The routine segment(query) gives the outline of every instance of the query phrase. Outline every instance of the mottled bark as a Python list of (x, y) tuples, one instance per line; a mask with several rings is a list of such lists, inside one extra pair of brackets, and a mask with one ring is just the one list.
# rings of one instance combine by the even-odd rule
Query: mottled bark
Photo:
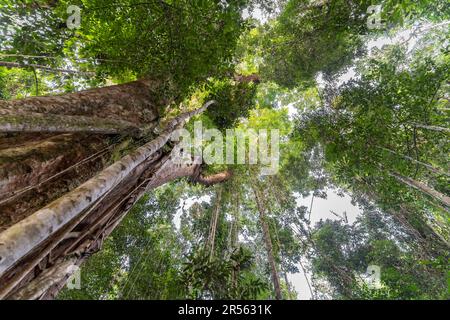
[[(99, 202), (83, 217), (82, 221), (70, 226), (63, 232), (58, 233), (66, 236), (58, 239), (49, 239), (49, 246), (52, 246), (51, 252), (52, 260), (76, 257), (75, 265), (80, 265), (90, 256), (101, 249), (103, 241), (119, 224), (131, 208), (145, 192), (157, 187), (167, 182), (168, 178), (167, 172), (169, 171), (171, 179), (191, 176), (198, 167), (191, 165), (180, 165), (173, 162), (170, 156), (163, 156), (159, 153), (146, 163), (141, 165), (118, 187)], [(67, 275), (57, 283), (51, 283), (45, 294), (40, 296), (41, 299), (53, 299), (62, 288), (71, 274)], [(7, 298), (15, 298), (17, 290), (13, 288), (28, 288), (28, 285), (21, 285), (20, 282), (27, 277), (26, 273), (32, 272), (32, 268), (23, 273), (22, 278), (10, 279), (6, 281), (9, 285), (14, 279), (14, 283)], [(37, 296), (32, 290), (26, 289), (31, 298)], [(59, 263), (50, 261), (49, 269)], [(67, 237), (67, 236), (74, 233), (76, 237)], [(0, 295), (4, 293), (0, 290)]]
[[(100, 133), (138, 134), (147, 133), (149, 129), (157, 124), (159, 107), (164, 103), (155, 93), (158, 88), (158, 81), (142, 80), (126, 84), (106, 87), (58, 96), (36, 97), (12, 101), (0, 101), (0, 127), (6, 124), (8, 131), (22, 130), (16, 133), (0, 133), (0, 231), (19, 221), (35, 211), (83, 183), (105, 167), (115, 147), (112, 138)], [(80, 133), (58, 134), (43, 131), (91, 131), (91, 134)], [(35, 133), (22, 131), (40, 131)]]
[(116, 85), (56, 96), (34, 97), (19, 100), (5, 101), (0, 101), (0, 109), (4, 111), (34, 113), (61, 115), (80, 116), (88, 117), (93, 116), (105, 119), (112, 119), (129, 122), (139, 126), (147, 125), (158, 118), (158, 107), (164, 104), (155, 93), (158, 86), (158, 82), (149, 80), (140, 80), (133, 82), (120, 85)]
[(49, 288), (58, 283), (72, 274), (75, 266), (76, 258), (72, 257), (43, 271), (37, 278), (30, 282), (28, 286), (23, 288), (10, 297), (10, 299), (17, 300), (33, 300), (38, 299), (47, 292)]
[(421, 165), (422, 166), (428, 169), (432, 172), (438, 175), (443, 175), (450, 176), (450, 173), (444, 171), (439, 168), (434, 167), (431, 165), (415, 159), (409, 156), (402, 154), (399, 153), (387, 148), (378, 146), (376, 147), (378, 148), (405, 159), (415, 164)]
[(204, 111), (212, 103), (208, 103), (200, 109), (180, 115), (169, 123), (165, 131), (156, 138), (102, 171), (101, 173), (62, 197), (58, 199), (24, 219), (15, 224), (0, 234), (0, 276), (10, 267), (34, 248), (57, 231), (72, 219), (85, 210), (110, 191), (129, 175), (132, 171), (160, 149), (166, 144), (175, 128), (183, 123), (192, 116)]
[[(100, 249), (104, 238), (112, 232), (133, 205), (145, 192), (177, 178), (198, 176), (200, 164), (179, 164), (174, 162), (171, 156), (161, 149), (167, 142), (173, 130), (180, 127), (191, 117), (204, 111), (214, 102), (211, 101), (201, 108), (181, 115), (169, 122), (166, 129), (155, 139), (127, 155), (86, 182), (31, 215), (12, 225), (0, 234), (0, 284), (0, 297), (11, 297), (41, 274), (43, 270), (51, 268), (67, 258), (75, 256), (79, 265), (89, 256)], [(51, 286), (42, 298), (52, 298), (62, 286), (64, 279)]]

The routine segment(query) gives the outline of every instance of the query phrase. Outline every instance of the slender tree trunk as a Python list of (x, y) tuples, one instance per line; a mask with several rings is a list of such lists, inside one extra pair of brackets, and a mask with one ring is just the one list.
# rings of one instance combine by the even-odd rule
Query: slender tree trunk
[(11, 110), (0, 110), (0, 132), (35, 132), (39, 133), (50, 132), (55, 132), (59, 133), (66, 132), (84, 132), (104, 134), (121, 134), (132, 133), (137, 134), (141, 131), (135, 124), (125, 121), (120, 120), (104, 119), (96, 117), (76, 116), (65, 115), (18, 112), (11, 112)]
[(209, 232), (208, 237), (206, 244), (208, 248), (210, 256), (210, 260), (213, 257), (214, 253), (215, 241), (220, 210), (221, 206), (221, 200), (222, 190), (220, 187), (216, 194), (216, 196), (214, 208), (211, 217)]
[(426, 194), (427, 194), (445, 205), (450, 208), (450, 197), (447, 196), (428, 186), (424, 183), (416, 180), (409, 177), (406, 177), (396, 173), (390, 173), (390, 175), (399, 181)]
[(428, 260), (431, 257), (428, 251), (439, 243), (439, 247), (444, 248), (444, 251), (449, 248), (449, 244), (436, 230), (420, 217), (415, 214), (408, 208), (406, 204), (400, 204), (399, 209), (397, 210), (389, 208), (383, 208), (384, 206), (377, 194), (373, 192), (376, 188), (369, 182), (365, 179), (357, 179), (368, 188), (364, 193), (368, 197), (384, 210), (396, 219), (409, 233), (415, 237), (424, 252)]
[(415, 164), (418, 164), (424, 167), (425, 167), (436, 174), (450, 176), (450, 173), (442, 171), (440, 168), (436, 168), (431, 165), (417, 160), (409, 156), (398, 153), (390, 149), (383, 147), (377, 146), (377, 148), (378, 148), (385, 151), (403, 158)]
[(412, 125), (417, 128), (420, 128), (432, 131), (447, 133), (450, 133), (450, 128), (442, 127), (438, 126), (426, 125), (414, 123)]
[[(234, 204), (234, 215), (232, 233), (231, 242), (231, 246), (230, 255), (237, 251), (239, 248), (239, 243), (240, 221), (240, 196), (239, 191), (234, 190), (235, 203)], [(238, 264), (233, 266), (232, 275), (232, 285), (233, 289), (237, 289), (238, 275), (240, 271), (240, 266)]]
[(271, 269), (273, 285), (274, 285), (275, 296), (277, 300), (281, 300), (282, 298), (281, 290), (280, 281), (274, 256), (273, 251), (273, 246), (270, 234), (269, 226), (267, 222), (267, 219), (265, 211), (265, 207), (262, 200), (260, 192), (257, 185), (256, 187), (254, 183), (253, 189), (257, 206), (259, 213), (260, 222), (262, 227), (264, 241), (265, 243), (269, 264)]

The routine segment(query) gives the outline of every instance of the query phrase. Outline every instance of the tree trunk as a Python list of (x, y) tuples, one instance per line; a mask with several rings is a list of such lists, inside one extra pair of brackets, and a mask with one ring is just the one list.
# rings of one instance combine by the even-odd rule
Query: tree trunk
[[(240, 196), (239, 191), (234, 190), (233, 194), (235, 198), (234, 209), (234, 215), (233, 224), (231, 232), (230, 256), (239, 249), (239, 243), (240, 221)], [(235, 264), (237, 265), (233, 265), (232, 274), (232, 288), (236, 290), (238, 283), (238, 275), (240, 271), (240, 264)]]
[(0, 109), (4, 112), (8, 111), (12, 113), (20, 112), (25, 113), (39, 113), (47, 115), (56, 115), (94, 117), (105, 119), (111, 119), (129, 122), (141, 127), (158, 119), (159, 116), (158, 109), (161, 105), (165, 105), (165, 101), (160, 101), (155, 93), (160, 83), (150, 80), (140, 80), (124, 84), (110, 86), (57, 96), (33, 97), (19, 100), (5, 101), (0, 101)]
[[(389, 214), (407, 230), (409, 234), (413, 235), (421, 247), (422, 251), (426, 254), (426, 260), (441, 253), (436, 254), (433, 248), (436, 246), (439, 248), (438, 252), (445, 252), (449, 247), (448, 241), (445, 240), (442, 235), (441, 235), (420, 216), (419, 216), (408, 208), (406, 204), (400, 204), (398, 209), (387, 208), (380, 199), (380, 198), (374, 191), (376, 188), (370, 182), (365, 179), (357, 179), (359, 183), (363, 184), (366, 187), (363, 194), (376, 203), (381, 208)], [(433, 249), (433, 255), (430, 255), (429, 249)]]
[(213, 257), (214, 253), (215, 241), (217, 229), (217, 226), (220, 212), (221, 204), (221, 198), (222, 190), (220, 187), (216, 194), (215, 204), (214, 207), (213, 211), (211, 215), (211, 219), (210, 224), (208, 238), (206, 244), (208, 248), (210, 256), (210, 260)]
[(438, 126), (426, 125), (419, 124), (415, 123), (412, 124), (412, 125), (417, 128), (420, 128), (433, 131), (446, 133), (450, 133), (450, 129), (448, 128)]
[(56, 68), (52, 68), (47, 66), (35, 64), (29, 64), (13, 62), (0, 61), (0, 66), (6, 67), (9, 68), (28, 68), (39, 69), (54, 73), (63, 73), (76, 74), (88, 76), (95, 76), (95, 72), (86, 72), (74, 70)]
[(272, 241), (265, 211), (265, 207), (258, 187), (253, 184), (253, 190), (255, 197), (256, 202), (259, 213), (259, 217), (262, 228), (264, 241), (265, 243), (269, 264), (271, 269), (273, 285), (274, 286), (275, 296), (277, 300), (281, 300), (282, 298), (281, 290), (280, 281), (275, 260), (274, 258)]
[(442, 171), (440, 168), (436, 168), (431, 165), (430, 164), (419, 161), (409, 156), (398, 153), (390, 149), (384, 147), (376, 146), (378, 148), (385, 151), (403, 158), (415, 164), (418, 164), (427, 168), (428, 169), (432, 172), (438, 175), (443, 175), (450, 176), (450, 173)]
[(428, 186), (426, 184), (408, 177), (406, 177), (396, 173), (390, 173), (391, 176), (395, 178), (399, 181), (426, 194), (427, 194), (435, 199), (439, 201), (449, 208), (450, 208), (450, 197), (447, 196)]
[[(128, 211), (144, 193), (165, 183), (181, 177), (191, 177), (192, 181), (209, 185), (222, 182), (230, 177), (226, 172), (214, 177), (204, 177), (199, 173), (199, 164), (179, 164), (174, 162), (171, 155), (173, 149), (167, 143), (173, 130), (181, 127), (189, 118), (206, 110), (213, 102), (209, 102), (200, 109), (185, 113), (170, 121), (165, 130), (155, 138), (131, 152), (116, 141), (124, 139), (105, 135), (82, 132), (59, 134), (41, 132), (32, 135), (28, 133), (0, 134), (0, 227), (3, 231), (0, 235), (0, 298), (54, 298), (70, 275), (63, 266), (68, 260), (79, 266), (87, 257), (100, 249), (103, 241), (123, 219)], [(120, 132), (128, 126), (144, 129), (155, 125), (159, 118), (158, 109), (162, 102), (151, 96), (157, 84), (147, 79), (126, 84), (52, 97), (37, 97), (14, 101), (0, 101), (0, 109), (5, 114), (23, 114), (27, 116), (38, 113), (42, 120), (57, 126), (55, 119), (86, 120), (91, 117), (93, 127), (100, 128), (106, 123), (111, 124)], [(119, 160), (105, 167), (118, 151), (126, 154)], [(18, 126), (26, 127), (34, 124), (19, 122)], [(49, 280), (49, 274), (59, 280), (53, 282)], [(103, 118), (98, 123), (94, 117)], [(81, 128), (73, 123), (71, 128)], [(126, 124), (123, 128), (114, 124)]]
[(39, 133), (50, 132), (86, 132), (104, 134), (124, 134), (129, 133), (138, 134), (141, 130), (132, 123), (126, 121), (105, 119), (94, 117), (47, 114), (19, 112), (11, 112), (11, 110), (0, 110), (0, 132), (35, 132)]

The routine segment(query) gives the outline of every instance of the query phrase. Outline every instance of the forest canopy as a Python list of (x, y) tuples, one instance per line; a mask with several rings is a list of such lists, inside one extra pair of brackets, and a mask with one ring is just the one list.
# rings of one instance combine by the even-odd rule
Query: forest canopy
[[(148, 0), (0, 0), (0, 299), (147, 299), (151, 300), (180, 299), (368, 299), (417, 300), (448, 299), (450, 231), (449, 21), (450, 9), (446, 1), (262, 0)], [(185, 137), (197, 135), (200, 123), (204, 139), (191, 148)], [(176, 163), (174, 154), (188, 158), (188, 162)], [(169, 137), (181, 132), (182, 142)], [(251, 151), (240, 158), (240, 147)], [(251, 149), (261, 158), (252, 162)]]

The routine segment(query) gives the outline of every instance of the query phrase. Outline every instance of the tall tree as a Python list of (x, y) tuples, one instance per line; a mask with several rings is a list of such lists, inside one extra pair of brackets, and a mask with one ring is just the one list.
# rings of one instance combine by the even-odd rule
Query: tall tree
[[(128, 211), (145, 192), (180, 177), (191, 177), (193, 181), (210, 185), (228, 179), (228, 174), (207, 178), (202, 175), (200, 165), (177, 165), (171, 157), (173, 148), (169, 140), (172, 132), (181, 127), (192, 117), (202, 113), (214, 102), (206, 102), (203, 107), (191, 106), (191, 110), (178, 110), (179, 115), (171, 118), (170, 112), (177, 111), (165, 107), (172, 101), (186, 99), (190, 83), (205, 78), (213, 73), (220, 78), (229, 65), (225, 63), (232, 52), (234, 40), (242, 27), (240, 12), (245, 2), (225, 7), (211, 0), (196, 6), (180, 0), (172, 4), (156, 1), (145, 4), (134, 1), (122, 4), (98, 2), (80, 3), (84, 13), (83, 25), (79, 31), (64, 40), (68, 50), (75, 50), (70, 41), (79, 36), (85, 44), (82, 55), (104, 52), (101, 62), (123, 60), (123, 40), (135, 42), (136, 46), (127, 48), (130, 60), (122, 64), (98, 66), (97, 71), (114, 77), (123, 72), (136, 75), (140, 80), (127, 83), (57, 96), (39, 97), (8, 101), (1, 101), (3, 138), (7, 149), (3, 149), (2, 174), (2, 227), (0, 253), (1, 297), (11, 296), (27, 286), (41, 281), (40, 276), (51, 274), (59, 284), (47, 283), (56, 289), (68, 276), (67, 271), (57, 267), (69, 258), (79, 264), (101, 247), (103, 240), (120, 222)], [(5, 8), (11, 11), (17, 8), (34, 13), (40, 20), (48, 17), (39, 14), (42, 8), (12, 3)], [(61, 2), (56, 7), (50, 6), (48, 19), (58, 19), (67, 3)], [(16, 32), (9, 49), (12, 53), (21, 47), (23, 33)], [(143, 42), (142, 35), (153, 35), (167, 39), (157, 46), (149, 39)], [(155, 21), (164, 28), (155, 32), (142, 33), (142, 28), (153, 29)], [(115, 21), (117, 33), (111, 42), (111, 21)], [(54, 38), (50, 28), (44, 36), (49, 41), (61, 41)], [(189, 29), (172, 25), (189, 22)], [(148, 57), (161, 59), (159, 63), (145, 61)], [(203, 15), (209, 15), (207, 29)], [(189, 34), (181, 35), (178, 30), (188, 30)], [(35, 292), (27, 292), (30, 297), (37, 297)], [(181, 56), (189, 57), (188, 61), (179, 60)], [(160, 23), (161, 18), (167, 20), (169, 24)], [(143, 50), (142, 43), (151, 45)], [(194, 25), (203, 31), (197, 33)], [(37, 27), (32, 20), (28, 25)], [(215, 68), (226, 65), (221, 71)], [(94, 33), (96, 41), (90, 41)], [(45, 291), (41, 286), (39, 294)]]

